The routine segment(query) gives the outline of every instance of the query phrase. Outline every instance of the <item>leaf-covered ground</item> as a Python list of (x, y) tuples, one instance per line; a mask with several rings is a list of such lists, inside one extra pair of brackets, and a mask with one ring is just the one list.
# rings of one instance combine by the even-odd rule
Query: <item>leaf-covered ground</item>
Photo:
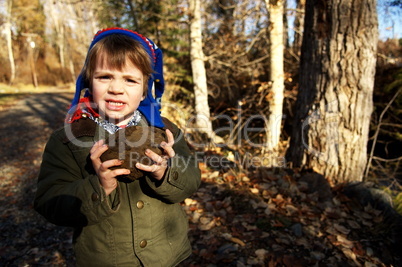
[[(365, 184), (346, 186), (330, 187), (324, 178), (314, 173), (299, 173), (283, 169), (272, 170), (263, 168), (245, 171), (227, 169), (222, 171), (210, 169), (206, 160), (200, 164), (202, 172), (202, 185), (196, 193), (181, 204), (188, 215), (193, 253), (181, 266), (402, 266), (402, 251), (401, 218), (388, 206), (389, 201), (385, 195)], [(36, 188), (36, 179), (44, 146), (51, 132), (62, 126), (64, 114), (72, 94), (59, 92), (35, 94), (1, 109), (0, 118), (1, 141), (0, 160), (0, 266), (74, 266), (74, 257), (71, 244), (72, 230), (68, 228), (58, 227), (48, 223), (31, 208)]]
[(359, 184), (343, 187), (331, 188), (322, 176), (313, 173), (299, 174), (283, 170), (260, 169), (248, 177), (243, 174), (234, 176), (231, 172), (222, 174), (205, 172), (203, 176), (203, 185), (193, 197), (186, 200), (184, 205), (190, 221), (194, 254), (185, 264), (196, 266), (206, 266), (210, 264), (217, 266), (402, 266), (401, 218), (386, 204), (388, 200), (381, 192), (365, 184)]
[(52, 131), (62, 126), (65, 111), (71, 98), (71, 93), (42, 93), (29, 95), (24, 99), (16, 102), (11, 100), (0, 107), (0, 141), (1, 145), (0, 156), (0, 240), (0, 266), (59, 266), (68, 265), (73, 266), (73, 257), (71, 241), (72, 231), (66, 228), (57, 227), (48, 223), (34, 211), (32, 206), (36, 187), (36, 180), (44, 146)]

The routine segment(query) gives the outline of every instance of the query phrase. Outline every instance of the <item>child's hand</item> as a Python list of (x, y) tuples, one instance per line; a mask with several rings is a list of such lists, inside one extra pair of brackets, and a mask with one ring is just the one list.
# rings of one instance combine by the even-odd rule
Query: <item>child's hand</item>
[(109, 168), (115, 166), (120, 166), (122, 163), (122, 161), (117, 159), (109, 160), (102, 162), (100, 156), (109, 148), (104, 142), (104, 140), (100, 140), (94, 144), (90, 151), (90, 157), (94, 168), (96, 173), (99, 178), (100, 182), (106, 193), (107, 196), (116, 188), (118, 183), (116, 177), (120, 175), (126, 175), (130, 173), (130, 170), (126, 169), (115, 169), (113, 170)]
[(173, 158), (175, 156), (175, 152), (172, 147), (174, 143), (174, 136), (170, 130), (166, 129), (167, 139), (168, 137), (168, 142), (161, 142), (160, 146), (164, 149), (164, 154), (160, 156), (154, 152), (148, 149), (145, 152), (146, 156), (147, 156), (155, 163), (152, 165), (145, 165), (140, 163), (136, 163), (137, 168), (150, 173), (155, 179), (160, 180), (164, 177), (166, 170), (168, 166), (168, 162), (169, 158)]

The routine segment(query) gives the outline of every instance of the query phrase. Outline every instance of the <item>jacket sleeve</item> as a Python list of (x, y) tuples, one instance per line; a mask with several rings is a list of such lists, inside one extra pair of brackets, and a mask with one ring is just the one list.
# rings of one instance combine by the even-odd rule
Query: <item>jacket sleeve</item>
[[(52, 223), (63, 226), (78, 227), (97, 223), (114, 214), (118, 209), (120, 205), (119, 201), (110, 201), (100, 184), (99, 180), (95, 174), (90, 174), (84, 177), (82, 173), (75, 157), (68, 144), (62, 142), (61, 137), (54, 133), (50, 138), (44, 151), (43, 158), (38, 179), (36, 195), (34, 201), (34, 209)], [(120, 188), (118, 187), (115, 195), (115, 199), (119, 199)], [(81, 148), (88, 150), (84, 155), (89, 155), (89, 148)]]
[(167, 202), (172, 203), (177, 203), (192, 195), (198, 188), (201, 182), (200, 176), (200, 171), (198, 167), (198, 162), (188, 147), (182, 132), (174, 125), (174, 129), (170, 129), (174, 133), (175, 141), (173, 148), (175, 150), (176, 156), (170, 160), (170, 165), (162, 181), (158, 183), (153, 179), (146, 176), (146, 180), (150, 188), (161, 198)]

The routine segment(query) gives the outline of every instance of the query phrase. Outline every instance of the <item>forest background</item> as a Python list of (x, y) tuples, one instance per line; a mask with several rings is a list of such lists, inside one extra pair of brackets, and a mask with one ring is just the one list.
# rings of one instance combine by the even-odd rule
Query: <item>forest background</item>
[[(367, 97), (373, 99), (372, 109), (362, 109), (362, 113), (369, 113), (369, 127), (359, 154), (339, 153), (335, 156), (340, 166), (362, 162), (359, 167), (349, 174), (347, 169), (335, 167), (330, 153), (316, 148), (310, 149), (315, 145), (308, 143), (291, 141), (300, 126), (294, 121), (306, 121), (314, 117), (314, 104), (303, 103), (312, 107), (305, 118), (297, 117), (302, 99), (300, 89), (307, 72), (301, 64), (303, 55), (314, 54), (312, 46), (303, 45), (303, 36), (306, 31), (315, 32), (304, 28), (305, 18), (309, 8), (303, 0), (285, 2), (280, 1), (216, 0), (202, 1), (201, 10), (194, 7), (199, 1), (170, 0), (166, 1), (145, 0), (141, 1), (2, 0), (0, 10), (1, 44), (3, 48), (0, 52), (0, 90), (2, 104), (10, 103), (28, 92), (34, 93), (43, 90), (74, 90), (74, 82), (82, 67), (90, 41), (97, 30), (108, 27), (126, 27), (137, 31), (153, 40), (164, 51), (166, 90), (162, 101), (163, 107), (162, 113), (178, 124), (186, 132), (190, 145), (201, 158), (205, 179), (219, 178), (222, 183), (238, 185), (255, 176), (262, 177), (264, 173), (277, 174), (285, 170), (299, 177), (306, 173), (320, 174), (310, 183), (328, 183), (333, 189), (342, 184), (356, 182), (373, 184), (391, 197), (393, 206), (397, 212), (402, 213), (401, 172), (401, 121), (402, 47), (400, 14), (402, 7), (401, 1), (380, 1), (369, 16), (380, 37), (367, 40), (367, 44), (375, 41), (375, 57), (372, 90)], [(200, 87), (194, 74), (194, 27), (195, 12), (199, 12), (202, 32), (201, 56), (205, 70), (207, 90), (206, 102), (201, 103), (201, 109), (207, 110), (212, 132), (200, 132), (197, 123), (197, 91)], [(275, 105), (277, 77), (271, 76), (279, 62), (270, 60), (276, 55), (271, 48), (275, 42), (273, 16), (278, 5), (282, 5), (280, 15), (283, 25), (281, 36), (283, 55), (283, 69), (280, 119), (275, 121), (279, 142), (272, 145), (265, 145), (274, 139), (269, 123)], [(325, 147), (319, 140), (329, 143), (323, 136), (331, 130), (318, 125), (318, 135), (308, 132), (304, 133), (320, 147)], [(311, 91), (306, 95), (315, 95), (315, 103), (325, 103), (322, 108), (326, 110), (331, 109), (325, 96), (326, 88), (318, 88), (317, 92)], [(339, 105), (351, 106), (360, 104), (350, 101)], [(328, 12), (332, 9), (329, 4), (320, 8)], [(359, 73), (361, 81), (371, 78)], [(329, 29), (331, 20), (323, 18)], [(294, 163), (298, 157), (304, 158), (298, 164)], [(325, 1), (334, 4), (343, 1)], [(254, 187), (252, 178), (248, 186)], [(321, 2), (306, 1), (315, 4)]]

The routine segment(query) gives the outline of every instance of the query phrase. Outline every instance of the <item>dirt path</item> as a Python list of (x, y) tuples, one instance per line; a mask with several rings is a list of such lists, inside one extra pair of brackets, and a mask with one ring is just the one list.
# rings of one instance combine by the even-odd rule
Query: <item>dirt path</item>
[(65, 111), (69, 104), (72, 93), (43, 93), (33, 94), (24, 99), (17, 102), (11, 107), (1, 111), (0, 116), (0, 140), (1, 144), (0, 159), (0, 266), (35, 266), (42, 265), (73, 266), (71, 239), (72, 230), (66, 228), (58, 227), (48, 223), (34, 211), (32, 206), (36, 185), (36, 180), (44, 146), (50, 134), (56, 129), (62, 126)]

